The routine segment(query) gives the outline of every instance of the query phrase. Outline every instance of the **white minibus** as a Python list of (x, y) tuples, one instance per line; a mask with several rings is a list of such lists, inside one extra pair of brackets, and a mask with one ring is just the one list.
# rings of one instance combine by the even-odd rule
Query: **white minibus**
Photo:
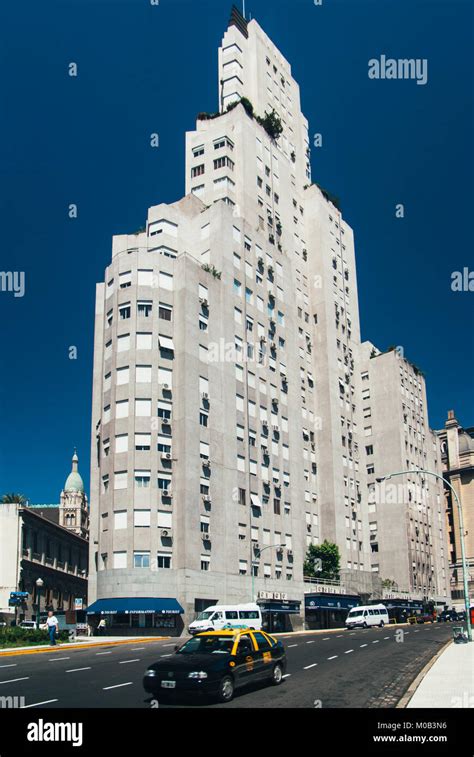
[(352, 609), (347, 616), (345, 623), (347, 629), (359, 627), (366, 628), (372, 626), (378, 626), (383, 627), (384, 625), (389, 623), (389, 617), (387, 609), (383, 604), (375, 604), (377, 605), (363, 606), (359, 606)]
[(217, 605), (209, 607), (198, 615), (196, 619), (189, 625), (188, 629), (189, 633), (193, 635), (201, 632), (215, 630), (222, 630), (236, 628), (247, 628), (257, 630), (261, 630), (262, 626), (262, 616), (261, 611), (258, 605), (253, 603), (238, 605)]

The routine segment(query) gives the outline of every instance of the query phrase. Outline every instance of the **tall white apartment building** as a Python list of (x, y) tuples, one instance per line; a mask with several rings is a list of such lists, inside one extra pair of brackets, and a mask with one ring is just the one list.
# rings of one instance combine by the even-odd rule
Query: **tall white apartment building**
[(382, 580), (391, 581), (395, 591), (441, 600), (449, 597), (448, 549), (445, 521), (445, 502), (442, 481), (430, 475), (413, 473), (380, 482), (376, 480), (395, 472), (423, 470), (441, 474), (441, 452), (437, 437), (429, 428), (425, 380), (419, 369), (405, 359), (397, 348), (381, 354), (369, 341), (362, 345), (361, 369), (364, 456), (369, 490), (369, 523), (372, 569)]
[[(339, 545), (343, 572), (354, 588), (371, 581), (372, 573), (361, 395), (359, 316), (353, 233), (327, 194), (311, 183), (308, 123), (301, 111), (299, 88), (289, 64), (254, 19), (247, 23), (235, 9), (219, 50), (219, 113), (199, 115), (195, 130), (186, 134), (186, 196), (178, 202), (149, 208), (145, 232), (113, 237), (112, 260), (97, 291), (93, 389), (90, 595), (97, 609), (133, 607), (123, 599), (137, 598), (133, 612), (150, 598), (174, 601), (174, 612), (184, 611), (186, 622), (211, 601), (248, 602), (263, 593), (292, 614), (294, 628), (302, 620), (303, 563), (307, 547), (327, 539)], [(261, 120), (273, 110), (281, 120), (283, 134), (274, 140)], [(151, 602), (158, 614), (166, 614), (166, 603)], [(142, 617), (139, 624), (156, 622)]]

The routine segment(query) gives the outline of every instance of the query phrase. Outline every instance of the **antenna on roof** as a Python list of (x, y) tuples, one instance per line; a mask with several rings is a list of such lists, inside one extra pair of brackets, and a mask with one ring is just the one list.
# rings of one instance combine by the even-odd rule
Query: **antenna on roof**
[(245, 0), (243, 0), (243, 17), (246, 18), (246, 7)]

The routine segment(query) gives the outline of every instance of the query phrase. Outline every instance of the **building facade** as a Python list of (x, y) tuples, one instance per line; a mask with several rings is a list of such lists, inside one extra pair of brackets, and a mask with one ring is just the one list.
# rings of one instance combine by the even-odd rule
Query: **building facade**
[[(441, 447), (441, 458), (444, 476), (454, 488), (461, 504), (464, 526), (466, 559), (469, 577), (468, 584), (470, 596), (474, 594), (474, 428), (463, 428), (455, 416), (454, 410), (449, 410), (444, 429), (437, 431)], [(457, 607), (464, 609), (464, 596), (458, 507), (450, 487), (445, 487), (446, 507), (446, 517), (449, 545), (449, 561), (451, 598)]]
[(362, 390), (361, 396), (363, 423), (363, 453), (369, 491), (369, 524), (372, 570), (385, 582), (391, 582), (391, 588), (414, 597), (444, 601), (449, 595), (448, 555), (444, 511), (443, 482), (432, 476), (413, 473), (380, 482), (376, 480), (397, 472), (422, 469), (441, 475), (441, 457), (437, 437), (429, 428), (425, 380), (419, 369), (404, 358), (399, 348), (382, 353), (369, 342), (362, 344), (360, 367)]
[[(43, 612), (49, 609), (59, 612), (74, 611), (77, 600), (81, 600), (84, 607), (87, 601), (88, 550), (87, 529), (88, 517), (87, 500), (82, 479), (77, 469), (78, 459), (74, 452), (71, 471), (62, 490), (60, 504), (0, 504), (0, 619), (9, 622), (13, 620), (36, 619), (39, 608)], [(10, 603), (11, 592), (22, 592), (25, 596), (16, 600), (17, 604)], [(40, 578), (44, 584), (39, 588), (35, 582)], [(74, 520), (67, 516), (74, 512)]]
[[(176, 203), (149, 208), (145, 232), (113, 237), (112, 258), (96, 296), (92, 431), (91, 501), (91, 598), (99, 601), (135, 597), (174, 598), (184, 610), (184, 624), (207, 604), (276, 597), (292, 604), (291, 627), (302, 625), (304, 608), (303, 563), (307, 547), (327, 539), (339, 545), (342, 569), (351, 579), (351, 592), (373, 585), (367, 477), (363, 451), (362, 380), (358, 364), (361, 349), (353, 233), (333, 199), (311, 181), (308, 123), (301, 110), (299, 88), (288, 63), (255, 20), (247, 22), (235, 9), (219, 50), (219, 113), (199, 115), (195, 130), (186, 134), (186, 196)], [(270, 113), (276, 114), (284, 131), (278, 136)]]

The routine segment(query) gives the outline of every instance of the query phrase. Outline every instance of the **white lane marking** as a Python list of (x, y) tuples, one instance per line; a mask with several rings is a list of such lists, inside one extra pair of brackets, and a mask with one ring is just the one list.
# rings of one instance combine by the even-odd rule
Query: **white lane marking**
[(419, 632), (419, 629), (418, 629), (414, 631), (415, 633)]
[(164, 649), (166, 647), (171, 647), (176, 645), (174, 644), (166, 644), (162, 645)]
[(105, 687), (103, 687), (103, 690), (108, 690), (117, 688), (125, 686), (132, 685), (133, 682), (126, 682), (128, 683), (124, 683), (116, 685)]
[(159, 656), (161, 657), (168, 657), (173, 655), (171, 654), (168, 654), (164, 655)]
[(354, 651), (355, 650), (351, 649), (346, 651), (345, 650), (345, 654), (346, 654), (350, 653)]
[(312, 641), (308, 641), (305, 643), (309, 644), (314, 643), (316, 642), (313, 640)]
[(335, 659), (336, 659), (338, 655), (333, 655), (335, 656), (332, 656), (326, 659), (330, 660)]
[(119, 664), (123, 664), (132, 663), (140, 661), (138, 658), (136, 659), (127, 660), (123, 661), (120, 661)]
[(288, 645), (288, 648), (296, 647), (299, 645), (297, 644), (291, 644), (293, 645)]
[(287, 678), (291, 676), (291, 674), (285, 674), (281, 677), (284, 679)]
[(366, 647), (369, 645), (365, 644), (360, 645), (361, 649), (362, 647)]
[(51, 703), (56, 702), (59, 700), (57, 699), (50, 699), (52, 700), (47, 700), (40, 702), (27, 705), (23, 705), (19, 708), (25, 709)]
[(131, 648), (131, 651), (137, 651), (145, 649), (145, 647), (140, 647), (136, 648)]
[(384, 640), (390, 639), (390, 637), (388, 636), (383, 638), (385, 639)]
[(330, 640), (330, 637), (326, 637), (321, 640)]
[(10, 664), (6, 665), (0, 665), (0, 668), (7, 668), (16, 666), (18, 664)]
[(48, 661), (52, 662), (57, 661), (67, 660), (71, 658), (69, 657), (59, 657), (54, 658), (50, 658)]
[(355, 635), (355, 632), (352, 632), (348, 635)]
[(107, 652), (102, 652), (96, 653), (96, 656), (103, 655), (108, 655), (113, 653), (110, 651), (105, 651)]
[(379, 643), (379, 640), (375, 640), (373, 641), (371, 642), (373, 643)]
[(342, 638), (343, 635), (341, 634), (342, 635), (337, 635), (336, 638)]
[(303, 669), (305, 670), (315, 667), (317, 664), (318, 663), (314, 663), (304, 667)]
[(84, 671), (85, 670), (89, 670), (91, 669), (90, 665), (89, 667), (86, 667), (74, 669), (70, 669), (65, 671), (67, 673)]
[(16, 682), (18, 681), (29, 680), (29, 677), (22, 677), (20, 678), (7, 680), (5, 681), (0, 681), (0, 685), (5, 684)]

